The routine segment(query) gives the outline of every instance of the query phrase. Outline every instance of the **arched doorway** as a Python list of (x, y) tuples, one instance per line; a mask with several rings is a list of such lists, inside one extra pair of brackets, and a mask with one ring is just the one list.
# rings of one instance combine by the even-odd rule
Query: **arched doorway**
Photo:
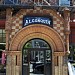
[[(14, 51), (13, 52), (17, 51), (18, 52), (19, 50), (20, 54), (19, 57), (20, 55), (20, 60), (17, 60), (17, 64), (19, 62), (18, 66), (19, 66), (20, 75), (22, 75), (22, 63), (23, 65), (22, 60), (22, 55), (21, 57), (22, 53), (22, 50), (24, 46), (28, 41), (32, 39), (37, 38), (45, 40), (45, 42), (49, 44), (52, 50), (52, 75), (55, 75), (55, 63), (54, 58), (56, 54), (64, 52), (65, 48), (64, 43), (61, 37), (55, 30), (48, 26), (40, 24), (32, 24), (34, 25), (27, 26), (23, 28), (15, 34), (15, 35), (12, 39), (10, 43), (10, 47), (9, 48), (10, 52)], [(28, 51), (30, 54), (31, 52), (29, 52), (29, 49), (28, 50)], [(32, 52), (33, 52), (31, 49), (30, 49)], [(30, 59), (31, 58), (27, 59), (30, 60)], [(28, 62), (27, 66), (29, 64)], [(43, 53), (45, 53), (44, 51)], [(17, 56), (18, 58), (18, 55)]]
[(26, 45), (23, 46), (22, 53), (22, 72), (23, 70), (22, 75), (52, 75), (52, 51), (50, 45), (45, 41), (41, 39), (33, 39), (31, 40), (24, 44)]
[(23, 28), (17, 33), (15, 35), (12, 39), (10, 43), (9, 51), (10, 50), (22, 50), (22, 48), (24, 45), (24, 43), (31, 39), (36, 38), (40, 38), (45, 40), (50, 44), (54, 51), (59, 51), (63, 52), (65, 49), (64, 42), (59, 34), (53, 29), (51, 27), (40, 24), (34, 24)]

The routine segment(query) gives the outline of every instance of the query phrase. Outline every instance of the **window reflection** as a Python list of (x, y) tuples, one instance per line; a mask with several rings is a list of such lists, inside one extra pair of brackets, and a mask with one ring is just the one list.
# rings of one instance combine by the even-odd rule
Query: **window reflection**
[(39, 75), (43, 74), (41, 75), (45, 75), (45, 73), (49, 73), (46, 75), (50, 75), (50, 71), (49, 71), (51, 64), (51, 47), (44, 41), (40, 39), (35, 39), (31, 40), (24, 45), (23, 52), (23, 69), (26, 69), (24, 71), (27, 69), (29, 73), (29, 75), (35, 75), (35, 74)]
[(38, 39), (40, 40), (36, 39), (34, 40), (32, 40), (25, 44), (24, 48), (49, 48), (49, 46), (45, 41)]
[(6, 42), (5, 37), (5, 29), (0, 29), (0, 43), (5, 43)]
[(46, 63), (50, 63), (51, 61), (51, 51), (50, 50), (46, 50)]
[(24, 48), (23, 53), (23, 64), (28, 63), (28, 50), (25, 50)]

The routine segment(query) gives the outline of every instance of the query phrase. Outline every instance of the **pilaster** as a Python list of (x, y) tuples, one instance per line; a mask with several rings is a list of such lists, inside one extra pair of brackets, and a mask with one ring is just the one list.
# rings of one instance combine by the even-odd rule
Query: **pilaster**
[(65, 24), (64, 22), (65, 32), (65, 36), (67, 37), (65, 37), (66, 49), (66, 53), (70, 53), (69, 48), (69, 40), (70, 28), (70, 10), (66, 7), (65, 6), (63, 13), (64, 11), (64, 16)]
[(9, 35), (10, 37), (11, 27), (12, 15), (12, 9), (8, 8), (7, 10), (6, 8), (6, 22), (5, 26), (6, 34), (6, 50), (9, 50), (9, 43), (10, 39)]
[(7, 62), (6, 69), (7, 69), (6, 72), (7, 70), (6, 75), (21, 75), (21, 51), (6, 51), (7, 57)]
[[(54, 56), (56, 59), (55, 60), (57, 61), (53, 62), (58, 64), (55, 64), (55, 75), (68, 75), (67, 69), (67, 65), (64, 64), (64, 57), (65, 53), (63, 52), (54, 52)], [(65, 71), (67, 72), (64, 72)]]

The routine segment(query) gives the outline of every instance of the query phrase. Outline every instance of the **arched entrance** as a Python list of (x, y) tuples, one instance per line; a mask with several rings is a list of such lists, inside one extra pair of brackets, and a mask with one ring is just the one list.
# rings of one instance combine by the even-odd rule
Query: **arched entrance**
[[(9, 50), (12, 51), (20, 51), (21, 55), (22, 54), (22, 50), (24, 46), (29, 40), (34, 39), (38, 39), (36, 38), (46, 40), (43, 42), (47, 41), (45, 42), (48, 43), (51, 49), (52, 55), (52, 61), (51, 59), (52, 63), (52, 75), (56, 75), (54, 73), (55, 68), (54, 65), (55, 64), (54, 61), (54, 53), (57, 52), (64, 52), (65, 48), (64, 43), (61, 37), (60, 36), (55, 30), (48, 26), (40, 24), (32, 24), (34, 25), (27, 26), (23, 28), (17, 33), (15, 35), (11, 41), (10, 43), (10, 47)], [(22, 56), (20, 56), (21, 59), (16, 62), (20, 61), (19, 65), (20, 69), (20, 72), (22, 72), (22, 63), (23, 65), (22, 60)], [(30, 52), (34, 53), (33, 52), (37, 53), (36, 52), (35, 50), (27, 49), (30, 54), (32, 53)], [(47, 53), (45, 52), (43, 52), (47, 50), (42, 50), (43, 53)], [(27, 59), (30, 60), (30, 59), (31, 58)], [(44, 74), (46, 75), (45, 72)], [(28, 72), (30, 72), (29, 70)]]
[(37, 75), (35, 74), (40, 75), (52, 75), (52, 52), (51, 48), (48, 43), (47, 44), (44, 40), (40, 39), (33, 39), (29, 41), (24, 45), (22, 52), (22, 63), (23, 61), (22, 66), (22, 75)]
[(9, 50), (22, 50), (23, 46), (24, 46), (25, 42), (29, 41), (31, 39), (36, 38), (40, 38), (48, 42), (51, 46), (54, 51), (59, 51), (63, 52), (65, 49), (64, 43), (61, 37), (60, 36), (55, 30), (48, 26), (40, 24), (34, 24), (23, 28), (17, 33), (15, 35), (12, 39), (10, 45)]

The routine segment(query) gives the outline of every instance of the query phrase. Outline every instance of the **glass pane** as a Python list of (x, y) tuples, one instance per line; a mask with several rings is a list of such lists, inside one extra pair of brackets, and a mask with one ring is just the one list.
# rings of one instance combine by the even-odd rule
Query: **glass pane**
[(0, 43), (2, 43), (2, 37), (0, 35)]
[(22, 58), (23, 62), (22, 67), (23, 65), (23, 75), (28, 75), (28, 50), (25, 50), (24, 48)]
[(24, 48), (23, 53), (23, 64), (29, 63), (28, 62), (28, 50), (25, 50)]
[(51, 69), (52, 71), (51, 64), (51, 50), (46, 50), (46, 57), (45, 62), (46, 60), (45, 69), (45, 74), (47, 75), (51, 75)]
[(2, 37), (2, 33), (0, 33), (0, 37)]
[(5, 43), (6, 41), (6, 37), (3, 37), (3, 41), (1, 42)]
[(32, 75), (36, 74), (39, 75), (40, 74), (44, 75), (44, 51), (30, 51), (30, 58), (29, 69), (30, 75), (34, 74)]
[(5, 33), (5, 29), (3, 29), (3, 33)]
[(2, 33), (2, 29), (0, 29), (0, 33)]
[(46, 50), (46, 63), (50, 63), (51, 61), (51, 51), (50, 50)]
[(45, 41), (38, 39), (34, 39), (25, 44), (24, 48), (49, 48), (49, 46)]
[(3, 34), (3, 38), (4, 37), (7, 35)]
[(1, 50), (5, 50), (5, 45), (4, 44), (0, 44), (0, 48)]
[(0, 29), (0, 43), (5, 43), (6, 41), (5, 29)]

